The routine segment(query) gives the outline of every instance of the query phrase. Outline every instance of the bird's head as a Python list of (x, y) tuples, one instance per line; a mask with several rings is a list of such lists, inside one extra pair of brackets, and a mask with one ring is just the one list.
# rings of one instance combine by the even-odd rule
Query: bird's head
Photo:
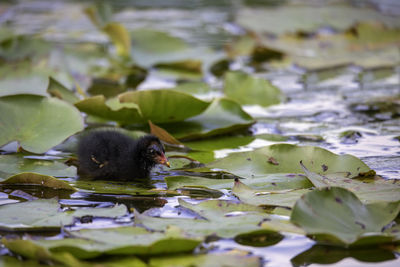
[(140, 138), (139, 141), (140, 144), (143, 145), (145, 157), (147, 160), (155, 164), (161, 164), (170, 167), (170, 164), (167, 159), (165, 155), (165, 151), (163, 146), (161, 142), (157, 137), (150, 135)]

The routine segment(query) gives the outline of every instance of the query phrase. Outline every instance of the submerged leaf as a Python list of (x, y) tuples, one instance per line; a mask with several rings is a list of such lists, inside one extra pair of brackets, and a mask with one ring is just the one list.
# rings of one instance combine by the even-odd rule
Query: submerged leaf
[(394, 236), (382, 232), (383, 227), (395, 219), (400, 210), (400, 201), (388, 203), (389, 202), (383, 202), (365, 205), (351, 192), (343, 188), (337, 187), (333, 187), (320, 190), (315, 190), (304, 195), (296, 204), (293, 209), (291, 216), (291, 221), (300, 226), (310, 235), (314, 237), (318, 242), (344, 246), (355, 245), (386, 243), (394, 240)]
[(36, 153), (43, 153), (63, 141), (68, 137), (83, 129), (83, 120), (78, 110), (74, 107), (58, 99), (31, 95), (17, 95), (13, 96), (0, 97), (0, 113), (3, 114), (0, 118), (0, 125), (2, 125), (2, 130), (0, 134), (0, 146), (8, 143), (12, 141), (19, 141), (22, 148), (28, 151)]

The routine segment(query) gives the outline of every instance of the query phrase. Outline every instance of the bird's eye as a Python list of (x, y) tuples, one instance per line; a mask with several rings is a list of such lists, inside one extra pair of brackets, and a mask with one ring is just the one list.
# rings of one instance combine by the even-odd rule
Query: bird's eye
[(150, 148), (149, 151), (149, 153), (154, 154), (155, 152), (156, 151), (152, 148)]

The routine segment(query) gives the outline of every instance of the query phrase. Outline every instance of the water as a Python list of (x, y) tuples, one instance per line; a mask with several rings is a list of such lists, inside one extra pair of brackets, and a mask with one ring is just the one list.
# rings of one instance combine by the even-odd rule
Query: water
[[(255, 106), (244, 107), (258, 122), (250, 128), (253, 134), (278, 133), (288, 137), (290, 143), (320, 146), (340, 154), (348, 153), (360, 158), (380, 175), (387, 179), (400, 179), (400, 146), (398, 138), (400, 134), (400, 118), (399, 103), (395, 102), (391, 107), (380, 109), (379, 105), (369, 104), (367, 100), (389, 97), (400, 93), (399, 69), (389, 68), (389, 75), (384, 78), (364, 81), (357, 80), (361, 70), (353, 67), (347, 67), (336, 76), (323, 78), (321, 73), (310, 72), (294, 67), (282, 71), (262, 72), (257, 74), (270, 80), (284, 92), (288, 100), (284, 103), (266, 109)], [(216, 1), (176, 1), (132, 1), (114, 1), (114, 7), (118, 12), (114, 19), (131, 29), (149, 27), (165, 31), (182, 38), (192, 45), (219, 50), (234, 39), (235, 35), (240, 34), (245, 30), (234, 23), (237, 10), (243, 7), (242, 1)], [(79, 1), (23, 1), (10, 5), (6, 3), (0, 4), (0, 22), (8, 25), (18, 33), (40, 34), (49, 40), (60, 43), (69, 43), (90, 41), (102, 44), (108, 42), (105, 36), (96, 31), (88, 19), (78, 12), (83, 6)], [(262, 258), (264, 266), (288, 266), (294, 264), (320, 266), (312, 257), (306, 257), (310, 262), (300, 260), (296, 263), (295, 258), (299, 259), (302, 254), (319, 249), (314, 242), (303, 236), (286, 233), (284, 239), (276, 245), (258, 248), (249, 246), (240, 245), (230, 239), (224, 239), (210, 243), (210, 253), (237, 249), (247, 251)], [(150, 196), (140, 196), (101, 194), (94, 194), (83, 190), (70, 196), (59, 195), (61, 205), (73, 207), (107, 207), (117, 202), (126, 204), (130, 208), (134, 207), (141, 212), (147, 210), (151, 214), (163, 217), (191, 217), (192, 214), (182, 213), (178, 208), (177, 197), (154, 198)], [(335, 255), (341, 255), (338, 261), (318, 262), (338, 266), (394, 266), (399, 264), (400, 260), (381, 251), (372, 252), (382, 256), (380, 263), (366, 263), (370, 260), (360, 261), (355, 254), (345, 251), (328, 251), (325, 257), (335, 259)], [(19, 187), (0, 193), (0, 204), (27, 200), (38, 197), (55, 197), (51, 193), (36, 189)], [(249, 150), (270, 144), (266, 141), (257, 140), (248, 145), (232, 149), (218, 150), (214, 152), (216, 158), (223, 157), (232, 152)], [(141, 86), (142, 89), (174, 86), (174, 82), (151, 75)], [(97, 228), (132, 224), (129, 216), (117, 222), (108, 220), (95, 220), (91, 227)], [(151, 181), (157, 188), (166, 189), (162, 178), (165, 174), (161, 173)], [(222, 190), (223, 194), (222, 199), (235, 199), (228, 190)], [(86, 228), (86, 224), (76, 223), (72, 229)], [(207, 78), (214, 86), (218, 86), (218, 81)], [(9, 253), (2, 249), (0, 255)], [(241, 63), (237, 62), (234, 66), (241, 67)], [(345, 131), (352, 134), (341, 136)], [(382, 10), (389, 4), (386, 0)]]

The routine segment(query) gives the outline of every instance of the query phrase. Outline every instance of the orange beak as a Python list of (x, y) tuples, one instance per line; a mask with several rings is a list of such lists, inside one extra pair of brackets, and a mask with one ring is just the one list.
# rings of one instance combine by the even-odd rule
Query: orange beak
[(164, 154), (161, 155), (156, 158), (158, 163), (164, 165), (168, 167), (170, 167), (170, 164)]

